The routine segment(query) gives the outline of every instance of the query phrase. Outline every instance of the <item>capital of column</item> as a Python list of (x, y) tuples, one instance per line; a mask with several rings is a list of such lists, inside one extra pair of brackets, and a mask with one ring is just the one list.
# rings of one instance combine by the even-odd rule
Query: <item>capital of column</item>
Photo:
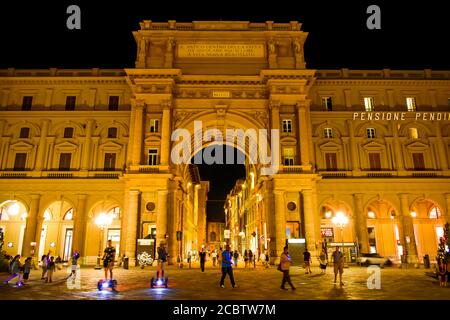
[(31, 199), (34, 200), (39, 200), (41, 196), (40, 194), (31, 194)]
[(301, 100), (297, 101), (296, 105), (297, 107), (300, 112), (306, 112), (306, 109), (310, 106), (311, 100), (309, 99), (304, 99), (306, 100)]
[(131, 196), (136, 196), (140, 194), (140, 190), (132, 189), (133, 190), (129, 190), (130, 197)]
[(279, 110), (279, 108), (281, 104), (282, 103), (278, 100), (270, 100), (269, 103), (269, 108), (272, 109)]
[(399, 196), (400, 200), (404, 201), (406, 200), (407, 202), (409, 195), (408, 193), (402, 193), (397, 195)]
[(161, 106), (164, 110), (171, 109), (172, 107), (172, 101), (170, 100), (162, 100), (160, 104)]
[(139, 99), (133, 98), (135, 99), (131, 99), (131, 103), (133, 108), (135, 109), (142, 110), (145, 106), (145, 100), (143, 99)]
[(362, 193), (357, 193), (353, 194), (354, 198), (360, 200), (362, 200), (364, 196), (364, 194)]
[(88, 196), (87, 194), (77, 194), (79, 200), (86, 200)]

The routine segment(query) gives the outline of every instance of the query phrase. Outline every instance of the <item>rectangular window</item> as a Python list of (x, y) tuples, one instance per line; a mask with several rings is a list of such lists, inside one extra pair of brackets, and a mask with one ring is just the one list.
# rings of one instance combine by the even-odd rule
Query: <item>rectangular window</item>
[(70, 170), (71, 164), (71, 158), (72, 154), (70, 153), (62, 153), (60, 154), (59, 169), (61, 171), (66, 171)]
[(332, 111), (332, 97), (323, 97), (321, 98), (322, 102), (322, 106), (324, 109), (324, 110), (328, 111)]
[(415, 128), (412, 127), (408, 129), (409, 133), (409, 138), (412, 139), (418, 139), (418, 130), (419, 129)]
[(117, 128), (113, 127), (109, 128), (108, 129), (108, 138), (117, 138)]
[(381, 160), (380, 153), (370, 153), (368, 154), (369, 156), (370, 170), (381, 170)]
[(22, 111), (30, 111), (32, 106), (33, 96), (25, 96), (23, 97), (22, 106)]
[(333, 138), (333, 132), (332, 128), (324, 128), (324, 137), (327, 138)]
[(15, 157), (14, 166), (14, 171), (21, 171), (25, 170), (26, 163), (27, 153), (16, 153)]
[(104, 171), (114, 171), (115, 169), (116, 157), (116, 153), (105, 153), (104, 166)]
[(72, 127), (68, 127), (64, 129), (64, 138), (73, 138), (73, 133), (74, 129)]
[(367, 128), (366, 130), (367, 134), (367, 138), (372, 139), (374, 139), (376, 137), (376, 133), (375, 128)]
[(119, 96), (110, 96), (109, 99), (109, 110), (112, 111), (116, 111), (118, 110), (119, 102)]
[(283, 151), (283, 162), (285, 166), (290, 166), (294, 165), (294, 149), (292, 148), (284, 148)]
[(159, 132), (159, 120), (157, 119), (151, 119), (150, 122), (150, 131), (151, 133), (155, 133)]
[(412, 153), (413, 162), (414, 168), (414, 170), (424, 170), (425, 168), (424, 156), (423, 153)]
[(407, 97), (406, 99), (407, 111), (411, 111), (412, 112), (416, 111), (416, 102), (415, 97)]
[(372, 97), (364, 97), (364, 101), (365, 111), (369, 112), (374, 111), (374, 98)]
[(66, 101), (65, 110), (68, 111), (74, 111), (75, 109), (76, 100), (76, 96), (68, 96), (66, 97)]
[(29, 138), (29, 134), (30, 128), (26, 127), (22, 128), (21, 127), (20, 134), (19, 138), (25, 139)]
[(149, 155), (149, 159), (148, 164), (151, 165), (158, 165), (158, 149), (149, 149), (148, 153)]
[(292, 132), (292, 120), (288, 119), (284, 119), (286, 120), (282, 120), (282, 125), (283, 131), (284, 133), (288, 133)]
[(325, 155), (326, 167), (327, 171), (333, 171), (337, 170), (337, 157), (336, 153), (325, 153)]

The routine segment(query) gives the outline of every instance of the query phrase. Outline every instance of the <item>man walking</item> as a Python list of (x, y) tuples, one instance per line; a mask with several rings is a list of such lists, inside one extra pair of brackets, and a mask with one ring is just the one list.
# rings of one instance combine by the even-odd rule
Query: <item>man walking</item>
[(338, 272), (339, 274), (340, 280), (340, 284), (341, 286), (345, 284), (342, 281), (342, 277), (344, 265), (344, 259), (345, 259), (342, 253), (340, 252), (339, 247), (338, 245), (332, 255), (334, 267), (334, 283), (336, 283), (337, 277)]
[(221, 288), (224, 288), (224, 280), (227, 275), (228, 275), (233, 288), (237, 287), (234, 280), (233, 271), (232, 267), (233, 263), (229, 244), (228, 246), (227, 244), (225, 249), (222, 253), (222, 275), (220, 283)]
[(292, 290), (296, 290), (296, 289), (293, 285), (290, 278), (289, 269), (292, 263), (291, 257), (290, 256), (288, 252), (288, 246), (285, 246), (280, 258), (280, 264), (281, 270), (283, 273), (283, 277), (282, 282), (280, 288), (283, 290), (287, 290), (289, 289), (285, 288), (285, 284), (286, 282), (290, 285)]
[(311, 273), (312, 273), (311, 269), (310, 268), (311, 256), (309, 251), (308, 251), (306, 247), (305, 250), (303, 254), (304, 258), (304, 267), (305, 265), (306, 274)]
[(200, 264), (201, 271), (204, 272), (205, 266), (206, 257), (206, 253), (204, 249), (205, 248), (202, 248), (199, 254)]
[(104, 270), (105, 274), (105, 279), (108, 279), (108, 270), (110, 275), (111, 281), (113, 278), (113, 270), (116, 252), (115, 248), (112, 245), (112, 240), (108, 240), (107, 242), (107, 246), (104, 251), (104, 255), (102, 259), (103, 261)]

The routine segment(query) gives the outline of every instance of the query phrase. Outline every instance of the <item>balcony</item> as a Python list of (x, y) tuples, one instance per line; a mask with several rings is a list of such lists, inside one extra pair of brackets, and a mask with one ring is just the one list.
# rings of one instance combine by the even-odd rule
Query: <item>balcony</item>
[(122, 176), (123, 172), (119, 170), (115, 171), (58, 171), (54, 170), (50, 171), (32, 171), (29, 170), (25, 171), (0, 171), (0, 179), (16, 179), (31, 178), (40, 179), (38, 178), (47, 179), (70, 179), (74, 178), (81, 179), (85, 178), (96, 179), (117, 179)]

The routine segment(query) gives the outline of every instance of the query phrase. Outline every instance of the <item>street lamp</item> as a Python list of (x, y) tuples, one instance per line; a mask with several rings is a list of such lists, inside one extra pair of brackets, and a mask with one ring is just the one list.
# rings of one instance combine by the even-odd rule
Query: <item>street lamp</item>
[(99, 214), (95, 220), (95, 224), (100, 228), (100, 235), (99, 248), (97, 260), (97, 265), (96, 263), (95, 269), (98, 270), (102, 268), (100, 264), (101, 256), (102, 243), (104, 231), (104, 229), (111, 225), (113, 220), (113, 216), (111, 214), (107, 214), (103, 212)]
[[(344, 254), (344, 247), (343, 230), (346, 225), (348, 222), (348, 217), (342, 212), (340, 211), (336, 213), (336, 214), (332, 219), (332, 223), (339, 227), (341, 231), (342, 249)], [(345, 253), (344, 256), (345, 258)]]

